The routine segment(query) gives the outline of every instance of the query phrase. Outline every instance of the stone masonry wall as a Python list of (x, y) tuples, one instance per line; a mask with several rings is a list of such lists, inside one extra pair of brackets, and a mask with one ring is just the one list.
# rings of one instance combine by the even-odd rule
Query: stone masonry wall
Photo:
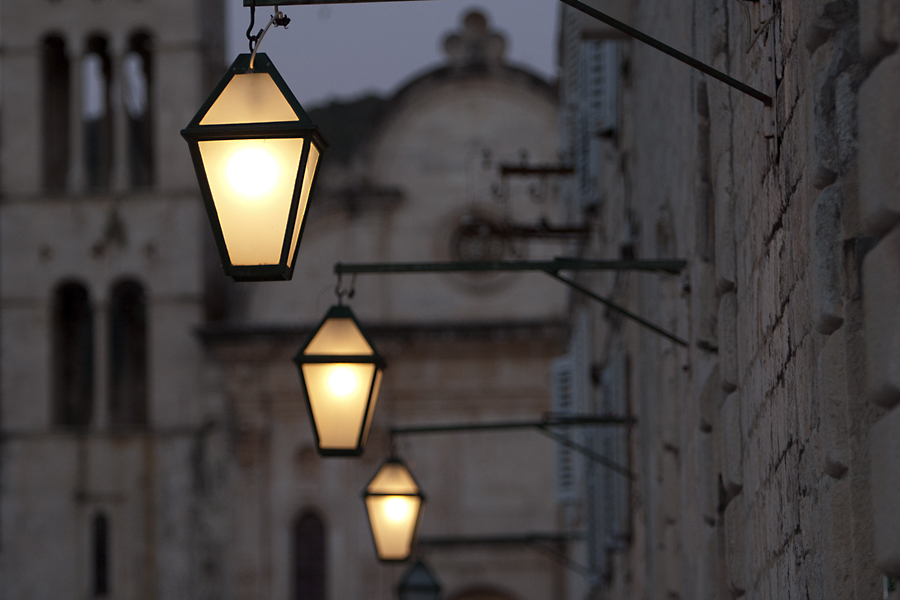
[[(686, 258), (690, 263), (682, 278), (641, 275), (593, 280), (593, 287), (690, 342), (686, 349), (605, 311), (594, 311), (596, 361), (608, 362), (609, 339), (625, 338), (630, 361), (630, 405), (640, 424), (632, 434), (632, 539), (628, 549), (610, 551), (611, 575), (599, 598), (882, 598), (886, 575), (900, 575), (900, 484), (896, 475), (900, 458), (900, 276), (900, 52), (900, 4), (896, 0), (747, 2), (748, 14), (739, 0), (706, 0), (677, 4), (637, 0), (633, 7), (634, 26), (775, 97), (772, 109), (633, 41), (625, 53), (621, 134), (605, 144), (597, 238), (586, 254), (616, 259), (632, 243), (637, 258)], [(636, 239), (626, 244), (621, 222), (629, 220)]]

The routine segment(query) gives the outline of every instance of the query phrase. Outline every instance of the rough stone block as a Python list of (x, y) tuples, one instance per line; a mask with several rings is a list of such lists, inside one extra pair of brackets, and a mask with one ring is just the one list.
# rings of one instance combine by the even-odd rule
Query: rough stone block
[(721, 408), (726, 396), (722, 388), (719, 364), (716, 364), (712, 369), (705, 382), (701, 390), (699, 398), (700, 422), (700, 431), (711, 432), (718, 420)]
[(871, 433), (872, 494), (876, 560), (878, 566), (886, 575), (900, 579), (900, 407), (873, 426)]
[(896, 0), (864, 0), (859, 3), (860, 33), (860, 49), (867, 60), (877, 60), (892, 51), (900, 40), (900, 3)]
[(900, 140), (895, 133), (900, 130), (900, 53), (882, 60), (859, 89), (859, 183), (860, 197), (863, 207), (865, 225), (871, 233), (880, 234), (890, 229), (900, 218)]
[(731, 394), (726, 399), (722, 411), (722, 430), (724, 442), (724, 458), (722, 468), (722, 477), (724, 486), (730, 497), (736, 496), (743, 489), (743, 464), (742, 455), (743, 449), (742, 440), (740, 394), (736, 392)]
[(818, 361), (818, 399), (822, 416), (820, 432), (822, 439), (823, 468), (827, 475), (836, 479), (842, 478), (846, 473), (849, 465), (848, 428), (847, 386), (844, 349), (845, 345), (845, 336), (839, 332), (826, 340)]
[(842, 281), (842, 233), (841, 222), (844, 200), (838, 185), (831, 185), (820, 193), (814, 208), (811, 246), (812, 256), (813, 308), (818, 332), (828, 335), (835, 331), (843, 322)]
[(900, 402), (900, 227), (885, 237), (866, 257), (863, 265), (865, 322), (867, 354), (867, 372), (869, 396), (873, 402), (889, 408)]
[(722, 389), (727, 392), (731, 392), (737, 389), (738, 382), (737, 349), (737, 295), (734, 291), (724, 294), (720, 300), (719, 308), (718, 327), (719, 352), (721, 369)]
[(734, 598), (744, 595), (746, 588), (745, 549), (745, 535), (743, 505), (738, 498), (729, 503), (725, 510), (724, 518), (725, 528), (725, 547), (727, 580), (729, 590)]

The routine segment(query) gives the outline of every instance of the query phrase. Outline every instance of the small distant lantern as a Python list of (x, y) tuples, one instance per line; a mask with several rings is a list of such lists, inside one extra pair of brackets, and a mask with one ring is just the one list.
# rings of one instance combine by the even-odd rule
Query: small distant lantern
[(351, 309), (341, 304), (331, 307), (311, 337), (294, 358), (300, 372), (319, 452), (322, 456), (358, 456), (362, 454), (374, 413), (385, 365), (384, 361), (362, 331)]
[(425, 498), (405, 463), (397, 457), (391, 457), (382, 466), (364, 490), (363, 495), (378, 558), (383, 561), (394, 562), (406, 561), (410, 557), (417, 534)]
[(313, 189), (321, 155), (327, 145), (266, 54), (240, 54), (189, 124), (181, 133), (189, 145), (194, 166), (225, 273), (236, 281), (290, 280), (306, 220), (309, 199)]
[(398, 600), (438, 600), (440, 597), (441, 586), (431, 571), (421, 560), (417, 560), (414, 564), (406, 573), (404, 577), (399, 584), (397, 590)]

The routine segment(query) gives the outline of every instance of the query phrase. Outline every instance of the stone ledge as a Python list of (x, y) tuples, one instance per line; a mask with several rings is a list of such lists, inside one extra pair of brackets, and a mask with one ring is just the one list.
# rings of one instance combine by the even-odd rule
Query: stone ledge
[(900, 227), (885, 237), (866, 257), (863, 264), (863, 286), (867, 355), (867, 386), (870, 399), (877, 404), (890, 408), (900, 402)]
[(865, 226), (870, 233), (883, 234), (900, 221), (900, 142), (895, 132), (900, 131), (900, 54), (894, 54), (881, 62), (862, 85), (859, 92), (859, 189)]

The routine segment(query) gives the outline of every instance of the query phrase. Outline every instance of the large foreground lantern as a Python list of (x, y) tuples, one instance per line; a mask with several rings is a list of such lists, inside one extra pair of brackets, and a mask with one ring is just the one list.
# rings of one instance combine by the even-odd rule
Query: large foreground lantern
[(240, 54), (215, 89), (182, 133), (189, 145), (194, 166), (225, 273), (237, 281), (287, 280), (291, 278), (321, 155), (327, 144), (266, 55)]
[(382, 466), (364, 490), (363, 495), (378, 558), (383, 561), (405, 561), (410, 557), (417, 534), (425, 498), (408, 468), (399, 458), (391, 457)]
[(318, 452), (324, 456), (358, 456), (362, 454), (373, 416), (380, 388), (385, 362), (362, 331), (351, 309), (347, 306), (337, 305), (331, 307), (311, 337), (294, 358), (299, 369), (316, 438)]
[(398, 600), (437, 600), (440, 598), (441, 586), (432, 572), (421, 560), (417, 560), (404, 576), (397, 588)]

